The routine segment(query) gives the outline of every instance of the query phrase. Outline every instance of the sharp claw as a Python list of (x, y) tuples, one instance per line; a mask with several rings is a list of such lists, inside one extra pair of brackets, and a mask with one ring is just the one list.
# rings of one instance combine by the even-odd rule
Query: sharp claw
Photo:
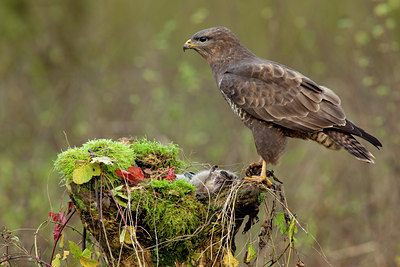
[(264, 183), (268, 186), (266, 187), (272, 187), (273, 185), (273, 183), (265, 176), (253, 176), (251, 177), (245, 177), (244, 179), (248, 181), (251, 181), (259, 183)]

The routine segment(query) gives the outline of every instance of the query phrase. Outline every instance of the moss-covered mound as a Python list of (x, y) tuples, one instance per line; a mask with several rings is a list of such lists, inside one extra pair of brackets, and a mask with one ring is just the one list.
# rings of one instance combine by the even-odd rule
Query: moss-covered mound
[(135, 165), (136, 154), (134, 149), (119, 142), (116, 142), (109, 139), (100, 139), (98, 140), (91, 140), (79, 147), (71, 148), (59, 154), (54, 164), (55, 168), (61, 175), (66, 184), (73, 182), (73, 173), (76, 168), (76, 166), (83, 162), (86, 163), (90, 163), (93, 157), (100, 157), (105, 156), (111, 159), (113, 164), (103, 164), (102, 171), (108, 175), (112, 180), (119, 179), (115, 174), (115, 170), (120, 169), (126, 169), (131, 166)]
[[(126, 243), (120, 244), (121, 236), (127, 225), (133, 232), (131, 238), (138, 240), (139, 245), (151, 253), (151, 261), (164, 265), (172, 265), (176, 262), (186, 262), (194, 252), (196, 244), (196, 237), (190, 237), (205, 222), (205, 208), (197, 199), (195, 193), (196, 188), (185, 181), (175, 179), (175, 171), (179, 171), (186, 164), (178, 158), (179, 148), (173, 144), (164, 145), (144, 139), (124, 139), (113, 141), (108, 139), (92, 140), (79, 147), (72, 148), (59, 154), (54, 166), (61, 174), (84, 224), (96, 239), (103, 240), (106, 254), (110, 244), (119, 244), (108, 259), (112, 260), (119, 257), (121, 244), (131, 254), (135, 248)], [(135, 171), (135, 175), (142, 177), (136, 181), (126, 180), (117, 175), (117, 170), (127, 170), (133, 167)], [(106, 225), (107, 237), (100, 238), (103, 234), (100, 225)], [(123, 220), (117, 206), (123, 211)], [(101, 191), (104, 195), (96, 196)], [(165, 176), (169, 180), (162, 180)]]
[(175, 144), (171, 143), (167, 145), (163, 145), (159, 143), (149, 141), (145, 138), (139, 139), (130, 139), (124, 138), (119, 141), (115, 141), (108, 139), (91, 140), (79, 147), (71, 148), (59, 154), (54, 164), (55, 168), (62, 176), (67, 185), (73, 181), (73, 173), (77, 166), (83, 164), (93, 162), (93, 158), (102, 157), (108, 158), (112, 164), (102, 164), (102, 172), (107, 175), (111, 182), (121, 179), (114, 173), (118, 169), (126, 170), (130, 167), (135, 165), (153, 170), (161, 169), (169, 167), (174, 167), (177, 172), (186, 165), (184, 162), (178, 158), (179, 149)]
[(167, 145), (163, 145), (158, 142), (154, 141), (150, 141), (145, 138), (138, 139), (134, 138), (121, 138), (119, 141), (127, 145), (135, 151), (136, 160), (136, 164), (140, 167), (145, 169), (149, 168), (153, 170), (170, 167), (174, 167), (178, 169), (184, 168), (186, 164), (181, 160), (179, 159), (178, 155), (180, 150), (178, 146), (172, 142)]
[[(200, 201), (196, 195), (194, 186), (183, 180), (176, 179), (176, 172), (183, 172), (184, 162), (178, 158), (179, 148), (173, 144), (164, 145), (144, 139), (131, 139), (123, 138), (118, 141), (103, 139), (90, 141), (77, 148), (72, 148), (59, 154), (54, 166), (60, 173), (83, 224), (97, 242), (110, 265), (127, 266), (199, 266), (210, 266), (220, 262), (231, 254), (231, 250), (235, 252), (234, 236), (246, 216), (251, 216), (244, 229), (248, 230), (257, 217), (260, 200), (260, 186), (238, 180), (231, 183), (216, 194)], [(227, 263), (220, 266), (229, 266), (231, 263)]]

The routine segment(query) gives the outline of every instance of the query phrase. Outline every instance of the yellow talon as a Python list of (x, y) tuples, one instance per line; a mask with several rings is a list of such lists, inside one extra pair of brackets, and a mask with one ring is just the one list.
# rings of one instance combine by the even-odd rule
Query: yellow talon
[(251, 181), (259, 183), (264, 183), (268, 186), (266, 187), (271, 187), (273, 185), (271, 181), (265, 176), (253, 176), (251, 177), (245, 177), (244, 179), (248, 181)]
[(254, 181), (258, 183), (264, 183), (268, 186), (266, 187), (270, 187), (274, 184), (267, 178), (266, 174), (267, 168), (267, 162), (264, 160), (262, 160), (262, 168), (260, 176), (245, 177), (244, 179), (248, 181)]

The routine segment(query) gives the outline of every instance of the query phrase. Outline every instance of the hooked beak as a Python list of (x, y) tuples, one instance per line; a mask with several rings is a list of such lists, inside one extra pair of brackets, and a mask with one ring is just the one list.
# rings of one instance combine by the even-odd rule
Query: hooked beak
[(183, 50), (185, 53), (185, 50), (189, 49), (193, 49), (191, 48), (198, 46), (202, 46), (200, 45), (192, 44), (192, 40), (190, 39), (188, 40), (187, 40), (183, 46)]

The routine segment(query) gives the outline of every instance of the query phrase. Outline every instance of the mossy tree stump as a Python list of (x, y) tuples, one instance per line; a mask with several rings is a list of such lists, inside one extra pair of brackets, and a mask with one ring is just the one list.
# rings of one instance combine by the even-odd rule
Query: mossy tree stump
[[(177, 157), (177, 149), (175, 145), (165, 146), (144, 140), (128, 140), (124, 139), (122, 143), (109, 140), (97, 140), (86, 143), (82, 147), (68, 150), (60, 154), (55, 165), (64, 178), (70, 196), (85, 228), (97, 242), (105, 258), (110, 266), (153, 266), (157, 264), (161, 266), (217, 266), (234, 265), (229, 262), (236, 259), (229, 257), (235, 250), (234, 237), (245, 217), (250, 216), (245, 228), (247, 231), (257, 216), (259, 206), (263, 199), (264, 186), (240, 180), (236, 180), (228, 186), (224, 187), (217, 193), (198, 199), (195, 192), (196, 188), (182, 179), (172, 179), (171, 168), (177, 172), (183, 171), (184, 164)], [(133, 166), (143, 170), (145, 180), (135, 183), (122, 179), (115, 174), (117, 169), (127, 169)], [(90, 169), (89, 173), (75, 171), (83, 166)], [(78, 176), (84, 176), (84, 183)], [(99, 167), (100, 173), (95, 171)]]

